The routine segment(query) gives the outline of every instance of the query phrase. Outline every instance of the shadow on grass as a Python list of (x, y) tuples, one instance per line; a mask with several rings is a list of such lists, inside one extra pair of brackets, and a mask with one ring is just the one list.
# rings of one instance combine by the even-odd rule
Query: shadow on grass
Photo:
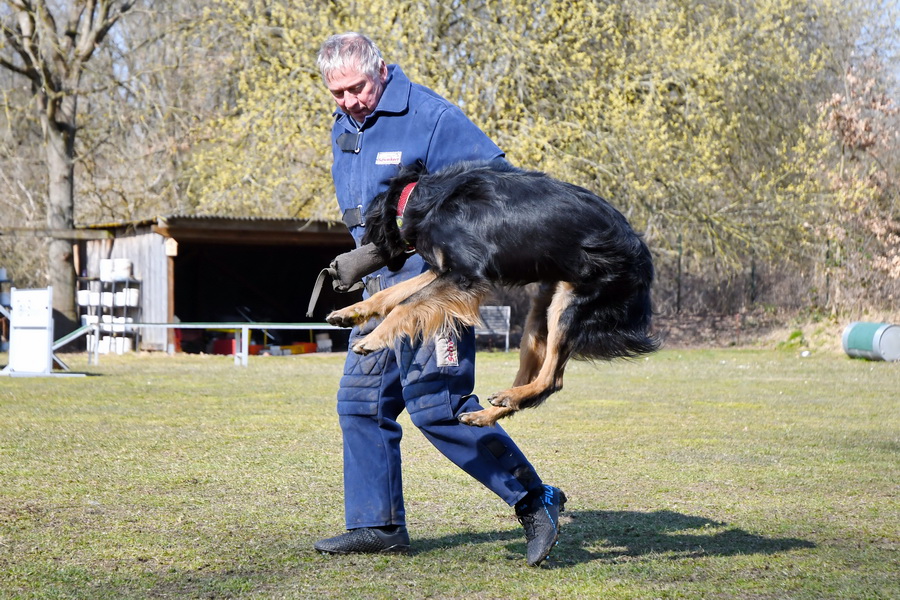
[[(815, 547), (812, 542), (794, 538), (771, 538), (747, 532), (710, 519), (668, 511), (644, 512), (622, 511), (568, 511), (563, 513), (560, 542), (551, 555), (552, 560), (545, 564), (551, 567), (562, 567), (595, 561), (618, 562), (652, 555), (656, 559), (663, 557), (673, 560), (711, 556), (726, 556), (775, 553)], [(434, 550), (455, 545), (509, 541), (508, 549), (518, 556), (524, 556), (525, 550), (524, 533), (520, 530), (511, 530), (420, 539), (414, 541), (415, 552)]]
[[(6, 591), (17, 597), (57, 597), (103, 599), (239, 597), (282, 585), (305, 597), (331, 597), (342, 586), (378, 586), (378, 570), (384, 569), (387, 557), (350, 555), (343, 557), (322, 557), (313, 551), (310, 543), (298, 548), (294, 536), (289, 539), (271, 539), (258, 544), (258, 554), (241, 555), (231, 567), (220, 564), (177, 568), (136, 557), (137, 564), (126, 560), (109, 570), (109, 563), (90, 566), (59, 563), (26, 565), (12, 581), (18, 586)], [(695, 558), (762, 554), (766, 555), (816, 547), (811, 542), (794, 538), (774, 538), (753, 534), (717, 521), (670, 511), (642, 512), (620, 511), (567, 511), (563, 516), (562, 538), (543, 568), (564, 569), (587, 563), (616, 563), (632, 561), (690, 560)], [(522, 529), (509, 529), (433, 537), (413, 537), (413, 554), (445, 552), (448, 548), (478, 544), (505, 544), (511, 562), (524, 567), (525, 544)], [(347, 580), (347, 572), (358, 573)]]

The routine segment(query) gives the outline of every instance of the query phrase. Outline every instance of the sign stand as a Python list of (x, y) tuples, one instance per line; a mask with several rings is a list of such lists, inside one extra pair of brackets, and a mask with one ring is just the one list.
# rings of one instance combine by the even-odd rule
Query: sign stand
[(29, 377), (40, 376), (84, 376), (84, 374), (66, 373), (54, 373), (52, 369), (54, 359), (63, 364), (53, 355), (53, 347), (52, 287), (44, 289), (23, 290), (11, 288), (11, 309), (8, 314), (4, 309), (4, 313), (10, 320), (10, 331), (9, 364), (1, 371), (0, 375)]

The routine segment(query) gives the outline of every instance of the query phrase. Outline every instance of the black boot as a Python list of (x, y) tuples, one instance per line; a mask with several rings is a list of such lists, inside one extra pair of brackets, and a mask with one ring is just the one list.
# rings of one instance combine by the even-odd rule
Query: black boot
[(560, 489), (545, 484), (541, 490), (530, 494), (516, 505), (516, 516), (525, 529), (527, 548), (526, 558), (528, 566), (537, 566), (546, 559), (557, 542), (559, 534), (559, 513), (564, 512), (564, 506), (567, 500), (566, 496)]
[(391, 527), (367, 528), (354, 529), (338, 536), (318, 541), (314, 544), (314, 548), (321, 552), (333, 554), (364, 553), (389, 553), (408, 554), (410, 542), (406, 526), (393, 526)]

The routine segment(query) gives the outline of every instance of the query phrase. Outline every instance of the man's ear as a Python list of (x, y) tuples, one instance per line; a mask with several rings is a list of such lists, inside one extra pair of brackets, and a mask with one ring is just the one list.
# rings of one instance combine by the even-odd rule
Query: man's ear
[(380, 77), (382, 85), (387, 82), (388, 76), (388, 70), (385, 62), (382, 59), (380, 69)]

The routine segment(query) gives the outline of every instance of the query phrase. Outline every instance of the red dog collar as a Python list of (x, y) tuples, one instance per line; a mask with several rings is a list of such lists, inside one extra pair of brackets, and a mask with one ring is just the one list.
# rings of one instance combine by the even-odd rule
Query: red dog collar
[(417, 186), (417, 181), (406, 185), (402, 191), (398, 202), (397, 209), (398, 226), (400, 226), (402, 222), (402, 217), (405, 211), (409, 199), (413, 190)]
[[(398, 229), (402, 228), (403, 222), (403, 216), (409, 199), (413, 190), (417, 186), (417, 181), (406, 185), (402, 191), (398, 201), (396, 219)], [(407, 242), (407, 251), (412, 252), (415, 250), (413, 246)]]

